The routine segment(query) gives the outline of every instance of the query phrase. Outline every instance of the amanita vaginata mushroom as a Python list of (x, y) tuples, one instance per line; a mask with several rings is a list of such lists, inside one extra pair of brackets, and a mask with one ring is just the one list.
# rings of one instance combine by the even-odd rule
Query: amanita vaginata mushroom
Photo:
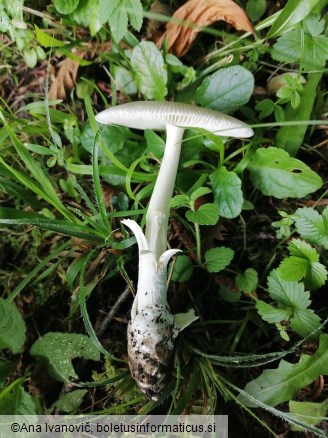
[(185, 128), (202, 128), (220, 136), (243, 138), (253, 136), (253, 131), (248, 125), (230, 116), (214, 111), (187, 104), (172, 102), (142, 101), (129, 103), (107, 109), (96, 116), (96, 120), (103, 124), (119, 125), (137, 129), (166, 130), (166, 145), (159, 172), (147, 211), (145, 234), (135, 221), (129, 219), (121, 221), (134, 233), (137, 240), (139, 253), (139, 272), (137, 292), (131, 311), (131, 320), (128, 326), (128, 355), (131, 372), (141, 390), (149, 399), (157, 400), (166, 383), (170, 361), (174, 346), (173, 342), (179, 332), (197, 318), (192, 310), (182, 314), (172, 315), (167, 302), (167, 265), (171, 257), (180, 251), (175, 249), (167, 250), (167, 236), (169, 213), (169, 202), (173, 194), (181, 147), (181, 143)]

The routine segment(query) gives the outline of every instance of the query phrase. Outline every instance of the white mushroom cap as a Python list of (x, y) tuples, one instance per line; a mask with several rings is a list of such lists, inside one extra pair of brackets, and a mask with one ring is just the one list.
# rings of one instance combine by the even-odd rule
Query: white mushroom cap
[(130, 128), (141, 129), (165, 130), (167, 125), (172, 125), (184, 128), (201, 128), (212, 132), (217, 135), (241, 138), (249, 137), (253, 135), (253, 131), (248, 125), (241, 121), (228, 115), (215, 111), (184, 103), (165, 101), (136, 101), (107, 109), (101, 112), (96, 116), (96, 120), (100, 123), (105, 124), (125, 126)]

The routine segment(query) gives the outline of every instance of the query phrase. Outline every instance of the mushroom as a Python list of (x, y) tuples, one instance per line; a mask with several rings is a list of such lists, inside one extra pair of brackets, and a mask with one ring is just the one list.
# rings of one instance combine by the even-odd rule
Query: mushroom
[(128, 326), (128, 353), (130, 370), (140, 389), (149, 399), (157, 400), (165, 386), (175, 339), (179, 332), (197, 318), (193, 310), (173, 316), (167, 302), (167, 265), (171, 257), (181, 250), (173, 249), (167, 250), (167, 232), (169, 216), (169, 202), (173, 194), (183, 135), (185, 128), (202, 128), (220, 136), (230, 136), (240, 138), (253, 136), (253, 131), (248, 125), (228, 115), (188, 104), (163, 101), (144, 101), (124, 104), (103, 111), (96, 116), (96, 120), (102, 124), (121, 125), (131, 128), (140, 129), (166, 130), (166, 144), (164, 154), (146, 215), (146, 225), (145, 234), (135, 221), (128, 219), (122, 221), (134, 234), (137, 240), (139, 256), (139, 272), (137, 292), (131, 311), (131, 319)]

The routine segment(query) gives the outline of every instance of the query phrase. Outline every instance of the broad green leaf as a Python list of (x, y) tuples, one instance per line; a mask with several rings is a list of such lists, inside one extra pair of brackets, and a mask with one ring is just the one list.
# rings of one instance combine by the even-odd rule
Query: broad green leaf
[(248, 0), (246, 6), (246, 11), (248, 16), (252, 21), (256, 21), (260, 19), (265, 12), (266, 8), (266, 0)]
[(14, 303), (10, 303), (4, 299), (0, 298), (0, 350), (5, 349), (11, 350), (14, 354), (18, 353), (21, 349), (25, 341), (25, 335), (26, 329), (24, 321), (19, 311)]
[[(316, 425), (323, 421), (328, 411), (328, 398), (320, 403), (308, 402), (304, 401), (302, 402), (293, 400), (289, 402), (289, 410), (290, 412), (296, 420), (301, 421), (309, 425)], [(303, 427), (295, 425), (291, 425), (291, 431), (304, 431)]]
[(114, 39), (118, 42), (126, 35), (128, 28), (128, 21), (131, 25), (137, 32), (141, 29), (143, 18), (143, 10), (141, 0), (111, 0), (110, 2), (107, 0), (100, 0), (99, 7), (99, 20), (102, 25), (109, 20), (109, 22)]
[(237, 274), (235, 281), (236, 284), (238, 288), (244, 292), (249, 293), (251, 293), (255, 291), (257, 287), (258, 281), (258, 274), (255, 269), (249, 268), (244, 271), (246, 272), (241, 274)]
[(274, 46), (271, 52), (272, 58), (280, 62), (297, 63), (301, 62), (305, 69), (316, 69), (324, 66), (326, 61), (328, 58), (328, 39), (325, 35), (320, 35), (316, 37), (306, 34), (304, 36), (304, 53), (302, 50), (302, 46), (300, 43), (302, 36), (301, 29), (295, 29), (280, 37)]
[(306, 308), (312, 303), (309, 299), (309, 293), (304, 291), (304, 286), (302, 283), (287, 281), (283, 280), (278, 274), (277, 270), (273, 270), (268, 278), (268, 289), (270, 297), (282, 305), (289, 307)]
[(291, 256), (284, 259), (280, 264), (277, 271), (282, 279), (288, 281), (299, 281), (305, 276), (307, 272), (310, 267), (310, 262), (303, 258)]
[(233, 112), (247, 103), (252, 95), (254, 87), (254, 78), (251, 72), (241, 66), (237, 65), (232, 67), (222, 68), (206, 78), (196, 92), (196, 100), (201, 106), (228, 113)]
[(219, 215), (226, 218), (234, 218), (238, 216), (242, 210), (244, 200), (241, 188), (241, 181), (235, 172), (227, 170), (223, 165), (221, 168), (211, 173), (210, 178), (212, 184), (215, 203), (218, 207)]
[(2, 9), (0, 17), (0, 31), (4, 33), (7, 32), (10, 27), (11, 21), (8, 15)]
[(310, 244), (299, 239), (293, 239), (289, 244), (289, 249), (291, 256), (286, 258), (281, 262), (277, 271), (282, 279), (290, 281), (297, 281), (304, 278), (306, 288), (312, 289), (316, 289), (324, 285), (327, 278), (327, 271), (324, 265), (319, 262), (319, 255), (315, 249)]
[(328, 249), (328, 208), (326, 206), (321, 215), (317, 211), (312, 208), (303, 207), (298, 209), (293, 217), (295, 219), (295, 223), (297, 231), (304, 239), (311, 243), (322, 246), (326, 249)]
[(290, 325), (293, 330), (305, 338), (313, 333), (313, 336), (316, 337), (321, 333), (320, 328), (321, 326), (320, 321), (320, 317), (313, 312), (315, 311), (305, 308), (307, 309), (298, 309), (294, 312), (293, 316), (290, 321)]
[[(98, 28), (98, 30), (100, 29), (102, 24), (107, 21), (109, 17), (107, 17), (101, 24), (99, 14), (99, 0), (83, 0), (85, 1), (80, 1), (78, 6), (74, 12), (73, 16), (76, 23), (84, 27), (88, 27), (92, 28), (92, 35), (95, 35), (94, 31)], [(109, 3), (112, 4), (112, 2)]]
[(111, 0), (110, 2), (107, 0), (100, 0), (99, 3), (99, 19), (101, 24), (103, 24), (107, 21), (108, 21), (111, 15), (112, 15), (116, 8), (118, 8), (120, 3), (121, 3), (121, 0)]
[(217, 248), (213, 248), (205, 252), (205, 263), (206, 269), (210, 272), (218, 272), (222, 270), (229, 265), (232, 260), (234, 255), (234, 251), (230, 248), (224, 247)]
[(317, 289), (321, 287), (326, 283), (327, 279), (327, 270), (325, 266), (321, 263), (319, 262), (313, 262), (315, 263), (311, 263), (305, 275), (304, 281), (305, 285), (308, 289), (313, 290)]
[(124, 37), (127, 32), (128, 26), (128, 15), (126, 9), (120, 5), (114, 9), (114, 10), (109, 19), (109, 23), (111, 31), (112, 34), (115, 41), (118, 42)]
[(322, 178), (314, 172), (300, 160), (290, 157), (287, 152), (281, 149), (273, 147), (268, 148), (258, 149), (252, 156), (247, 166), (250, 173), (250, 178), (254, 186), (260, 190), (264, 195), (273, 196), (279, 199), (290, 197), (301, 198), (319, 189), (322, 185)]
[(57, 39), (47, 33), (43, 32), (37, 25), (33, 25), (35, 26), (36, 36), (38, 43), (42, 45), (44, 47), (61, 47), (66, 45), (67, 44), (63, 41)]
[(324, 32), (325, 26), (325, 20), (318, 15), (313, 14), (309, 16), (308, 16), (304, 22), (305, 23), (302, 23), (305, 29), (308, 34), (314, 37), (316, 37), (319, 35)]
[[(99, 19), (99, 8), (98, 1), (96, 0), (89, 0), (88, 2), (90, 9), (89, 21), (88, 22), (91, 36), (94, 36), (100, 30), (102, 26)], [(74, 20), (75, 18), (75, 12), (74, 14)]]
[(24, 0), (5, 0), (0, 3), (4, 4), (6, 11), (11, 18), (16, 21), (23, 22), (23, 12)]
[(169, 206), (170, 204), (170, 208), (174, 208), (175, 209), (183, 206), (187, 206), (189, 203), (189, 198), (187, 195), (183, 194), (179, 195), (177, 195), (173, 197), (170, 201)]
[(209, 188), (205, 187), (200, 187), (194, 191), (190, 196), (190, 201), (194, 204), (195, 201), (199, 198), (207, 194), (211, 193), (211, 191)]
[(24, 49), (22, 53), (23, 55), (24, 60), (26, 64), (29, 68), (33, 68), (36, 66), (37, 62), (37, 54), (35, 50), (33, 49)]
[(267, 35), (267, 38), (271, 38), (280, 35), (293, 27), (305, 18), (319, 2), (321, 0), (289, 0), (273, 24)]
[(149, 100), (163, 100), (167, 93), (166, 83), (167, 85), (167, 72), (162, 53), (160, 51), (153, 42), (147, 41), (142, 42), (133, 49), (131, 60), (131, 64), (134, 73), (137, 86), (141, 93)]
[(186, 218), (190, 221), (200, 225), (215, 225), (217, 222), (219, 217), (218, 212), (217, 206), (215, 204), (209, 203), (208, 204), (204, 204), (199, 207), (197, 211), (195, 211), (191, 210), (186, 212)]
[[(1, 415), (36, 415), (36, 410), (35, 405), (31, 396), (31, 395), (26, 392), (22, 385), (22, 379), (19, 379), (4, 389), (0, 394), (0, 409)], [(28, 434), (24, 435), (27, 436)]]
[(0, 390), (2, 389), (5, 384), (7, 380), (16, 368), (19, 362), (9, 361), (2, 359), (2, 361), (0, 363)]
[(288, 246), (291, 256), (300, 257), (301, 257), (305, 258), (311, 262), (315, 262), (319, 261), (319, 255), (316, 250), (315, 248), (314, 248), (308, 243), (299, 239), (291, 239), (293, 240), (289, 242)]
[(133, 29), (137, 31), (140, 31), (142, 25), (143, 19), (143, 9), (142, 4), (140, 0), (125, 0), (125, 3), (129, 18), (129, 21)]
[(157, 158), (161, 158), (163, 155), (165, 147), (165, 143), (163, 139), (157, 134), (154, 131), (150, 130), (145, 130), (144, 134), (147, 144), (147, 148), (145, 152), (147, 154), (151, 153), (155, 155)]
[(276, 307), (273, 306), (261, 300), (257, 300), (256, 303), (256, 307), (263, 320), (269, 323), (275, 323), (286, 320), (289, 320), (292, 315), (293, 311), (292, 308)]
[(98, 350), (93, 344), (89, 337), (81, 334), (71, 334), (56, 332), (51, 332), (39, 338), (33, 345), (30, 350), (30, 355), (42, 358), (45, 362), (51, 375), (58, 380), (65, 382), (71, 379), (78, 379), (72, 364), (72, 360), (76, 358), (81, 358), (99, 361), (100, 357), (100, 354)]
[(172, 275), (172, 280), (176, 282), (185, 282), (189, 280), (191, 278), (193, 270), (193, 265), (189, 257), (185, 255), (181, 255), (176, 258), (176, 259), (173, 272)]
[(53, 3), (58, 12), (65, 15), (68, 14), (72, 13), (77, 7), (79, 3), (79, 0), (53, 0)]
[[(261, 402), (273, 406), (293, 399), (297, 394), (299, 390), (312, 383), (315, 379), (321, 375), (328, 375), (328, 334), (324, 334), (320, 336), (319, 349), (312, 355), (302, 354), (298, 363), (291, 364), (282, 359), (277, 369), (267, 369), (257, 378), (247, 384), (244, 390), (250, 395)], [(256, 407), (256, 404), (252, 402), (245, 397), (241, 396), (237, 397), (248, 407)]]
[(79, 407), (82, 404), (84, 396), (88, 393), (88, 389), (77, 389), (61, 396), (59, 400), (55, 403), (55, 406), (61, 411), (68, 413), (74, 413)]
[[(276, 301), (278, 305), (277, 307), (272, 306), (265, 303), (257, 303), (257, 307), (263, 319), (269, 322), (280, 322), (274, 317), (278, 317), (280, 311), (282, 316), (285, 316), (279, 321), (289, 320), (291, 328), (302, 336), (306, 337), (311, 335), (315, 336), (319, 336), (320, 319), (312, 310), (307, 308), (311, 304), (309, 292), (304, 290), (304, 285), (295, 281), (286, 281), (281, 278), (277, 270), (273, 270), (268, 278), (268, 289), (270, 297)], [(272, 309), (278, 309), (276, 311)]]
[(132, 95), (138, 94), (137, 93), (137, 89), (132, 75), (130, 71), (122, 67), (113, 65), (113, 74), (115, 81), (116, 86), (119, 91), (125, 94)]

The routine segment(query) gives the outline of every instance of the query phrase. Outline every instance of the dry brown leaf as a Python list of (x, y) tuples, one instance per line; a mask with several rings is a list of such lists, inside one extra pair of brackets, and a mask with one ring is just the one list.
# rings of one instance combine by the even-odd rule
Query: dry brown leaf
[(170, 52), (174, 52), (178, 56), (183, 56), (188, 50), (202, 28), (207, 26), (217, 21), (222, 20), (230, 24), (238, 30), (242, 30), (250, 32), (254, 32), (253, 27), (243, 9), (231, 0), (189, 0), (173, 14), (173, 18), (177, 20), (184, 20), (192, 25), (185, 24), (179, 24), (172, 22), (167, 23), (166, 30), (156, 43), (160, 47), (165, 37), (168, 42), (168, 48)]
[(66, 58), (61, 65), (58, 71), (57, 75), (51, 85), (49, 92), (49, 99), (52, 100), (61, 99), (66, 100), (66, 91), (69, 91), (74, 88), (77, 74), (79, 66), (78, 62), (70, 58)]
[[(79, 67), (80, 66), (78, 62), (70, 58), (66, 58), (61, 64), (56, 76), (53, 81), (50, 88), (49, 93), (49, 99), (52, 100), (61, 99), (66, 100), (66, 93), (73, 89), (76, 84), (76, 80)], [(75, 55), (82, 59), (86, 57), (93, 59), (97, 53), (105, 53), (111, 50), (111, 42), (104, 42), (106, 43), (94, 44), (88, 44), (84, 46), (84, 47), (74, 51)], [(123, 44), (120, 46), (125, 47)]]

